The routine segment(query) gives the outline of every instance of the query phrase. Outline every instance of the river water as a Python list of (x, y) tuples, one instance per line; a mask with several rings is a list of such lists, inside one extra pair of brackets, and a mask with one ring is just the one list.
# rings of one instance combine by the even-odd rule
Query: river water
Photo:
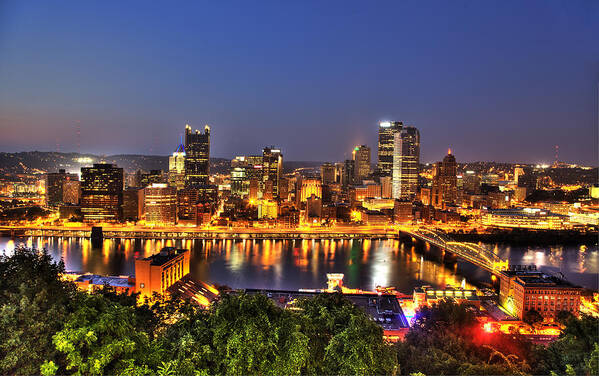
[[(21, 243), (38, 248), (47, 248), (55, 259), (64, 259), (67, 270), (109, 275), (134, 275), (134, 258), (148, 256), (159, 251), (164, 245), (191, 249), (191, 272), (195, 278), (208, 282), (238, 288), (263, 288), (278, 289), (325, 288), (327, 273), (345, 273), (344, 284), (350, 288), (372, 289), (378, 286), (392, 286), (405, 293), (411, 293), (414, 287), (424, 285), (439, 287), (463, 284), (467, 287), (490, 282), (490, 274), (470, 264), (445, 257), (439, 251), (418, 247), (395, 240), (179, 240), (105, 240), (100, 248), (93, 248), (89, 240), (81, 238), (31, 238), (13, 239), (0, 236), (0, 251), (9, 254)], [(553, 273), (562, 272), (567, 279), (576, 284), (596, 290), (599, 286), (599, 250), (597, 246), (587, 248), (572, 246), (546, 247), (527, 247), (503, 245), (491, 245), (501, 257), (507, 257), (511, 264), (533, 264), (542, 270)]]

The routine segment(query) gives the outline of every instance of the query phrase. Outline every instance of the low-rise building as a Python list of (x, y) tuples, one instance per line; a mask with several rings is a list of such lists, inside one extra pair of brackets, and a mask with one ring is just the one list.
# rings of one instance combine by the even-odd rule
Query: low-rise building
[(519, 208), (515, 209), (506, 209), (486, 210), (481, 213), (481, 222), (484, 226), (508, 228), (520, 228), (544, 230), (558, 230), (570, 228), (571, 226), (568, 221), (568, 217), (563, 215), (555, 214), (548, 211), (536, 208)]
[(551, 276), (535, 270), (521, 269), (513, 269), (501, 272), (500, 277), (500, 304), (509, 312), (521, 320), (528, 311), (534, 310), (538, 312), (545, 318), (554, 319), (559, 311), (567, 311), (578, 317), (580, 306), (580, 297), (582, 288), (574, 285), (565, 280), (555, 276)]
[(136, 292), (140, 292), (141, 296), (150, 297), (155, 293), (162, 294), (172, 285), (189, 273), (190, 251), (183, 249), (176, 249), (172, 247), (165, 247), (157, 254), (141, 259), (135, 259), (135, 271), (136, 275), (135, 282)]

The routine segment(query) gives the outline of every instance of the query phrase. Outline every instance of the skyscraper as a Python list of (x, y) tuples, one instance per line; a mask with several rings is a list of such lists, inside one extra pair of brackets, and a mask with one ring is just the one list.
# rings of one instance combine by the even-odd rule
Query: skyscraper
[(157, 225), (174, 225), (176, 221), (177, 195), (177, 191), (174, 187), (170, 187), (166, 184), (155, 183), (143, 189), (144, 191), (144, 206), (146, 223)]
[(175, 188), (178, 190), (183, 189), (185, 185), (185, 155), (186, 155), (184, 146), (181, 142), (177, 148), (169, 158), (169, 163), (168, 182), (170, 186)]
[(352, 153), (352, 158), (354, 162), (354, 182), (359, 185), (370, 173), (371, 168), (370, 167), (371, 155), (369, 147), (365, 145), (361, 145), (355, 147)]
[(279, 192), (279, 183), (282, 173), (283, 157), (280, 150), (275, 148), (272, 146), (270, 147), (265, 147), (263, 150), (262, 160), (263, 166), (263, 187), (265, 187), (267, 181), (272, 181), (272, 195), (278, 198)]
[(81, 211), (86, 222), (113, 222), (122, 220), (123, 188), (123, 169), (112, 165), (112, 164), (99, 163), (92, 166), (94, 167), (85, 167), (81, 168)]
[(438, 208), (446, 208), (447, 206), (456, 205), (458, 196), (457, 183), (457, 165), (455, 157), (451, 154), (451, 150), (448, 150), (448, 154), (444, 158), (442, 162), (436, 162), (433, 171), (432, 198), (432, 205)]
[(210, 127), (206, 125), (202, 134), (199, 130), (192, 131), (190, 126), (186, 124), (185, 135), (185, 159), (184, 163), (185, 169), (185, 188), (194, 187), (207, 186), (209, 183), (210, 134)]
[(392, 176), (392, 194), (394, 199), (404, 199), (413, 200), (417, 193), (418, 185), (419, 163), (420, 139), (419, 131), (414, 127), (402, 127), (401, 130), (394, 132), (394, 138)]
[(321, 179), (323, 185), (327, 185), (335, 183), (335, 177), (336, 173), (335, 166), (330, 163), (325, 163), (320, 167)]
[(46, 201), (48, 206), (57, 206), (64, 203), (64, 186), (65, 182), (70, 181), (79, 181), (77, 174), (66, 173), (64, 169), (60, 169), (58, 173), (48, 173), (46, 177)]
[(392, 176), (393, 160), (393, 153), (395, 142), (394, 135), (403, 128), (403, 122), (392, 122), (386, 121), (379, 123), (378, 142), (378, 150), (377, 173), (380, 176)]

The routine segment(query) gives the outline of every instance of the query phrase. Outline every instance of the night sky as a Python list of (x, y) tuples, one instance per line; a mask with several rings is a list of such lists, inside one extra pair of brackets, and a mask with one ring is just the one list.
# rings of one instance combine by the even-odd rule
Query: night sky
[(376, 160), (377, 123), (382, 120), (397, 120), (419, 128), (421, 135), (421, 162), (440, 160), (450, 146), (459, 161), (493, 160), (497, 161), (552, 162), (556, 143), (560, 145), (560, 160), (597, 165), (598, 136), (599, 50), (599, 1), (387, 1), (188, 1), (42, 1), (0, 0), (0, 151), (77, 151), (77, 125), (81, 128), (80, 151), (102, 154), (126, 153), (170, 154), (176, 147), (186, 122), (201, 129), (205, 123), (212, 126), (212, 156), (223, 157), (256, 153), (266, 144), (281, 147), (286, 160), (344, 160), (355, 144), (369, 144)]

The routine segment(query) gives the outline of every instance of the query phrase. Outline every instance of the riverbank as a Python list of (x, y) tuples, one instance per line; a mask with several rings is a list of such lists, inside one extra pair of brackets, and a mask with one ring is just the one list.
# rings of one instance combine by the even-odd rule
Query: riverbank
[(529, 230), (524, 229), (504, 230), (497, 229), (486, 233), (470, 233), (448, 232), (448, 235), (456, 241), (470, 242), (497, 243), (507, 243), (515, 245), (532, 246), (571, 245), (576, 245), (597, 246), (599, 239), (599, 232), (583, 232), (569, 230), (559, 231), (551, 231)]

